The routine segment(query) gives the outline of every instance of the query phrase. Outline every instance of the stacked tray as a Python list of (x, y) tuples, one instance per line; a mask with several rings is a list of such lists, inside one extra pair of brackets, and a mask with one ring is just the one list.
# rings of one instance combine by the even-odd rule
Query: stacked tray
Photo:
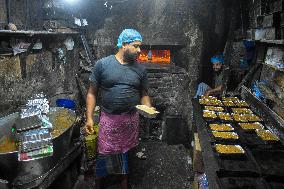
[(212, 140), (214, 140), (216, 142), (229, 144), (238, 142), (239, 141), (239, 137), (237, 133), (235, 132), (227, 132), (221, 131), (223, 132), (216, 131), (212, 131), (211, 134)]
[(246, 159), (246, 152), (242, 146), (238, 144), (230, 144), (214, 143), (212, 146), (214, 152), (216, 157), (218, 157), (224, 159), (237, 160), (241, 160)]
[[(233, 97), (218, 99), (209, 96), (209, 100), (203, 97), (201, 105), (203, 107), (203, 111), (210, 116), (202, 116), (207, 123), (207, 126), (208, 135), (210, 140), (215, 158), (219, 166), (218, 177), (218, 182), (221, 183), (222, 188), (255, 188), (259, 189), (266, 188), (274, 188), (279, 185), (284, 186), (284, 181), (278, 182), (272, 180), (265, 180), (266, 177), (270, 178), (272, 177), (279, 176), (284, 179), (284, 146), (281, 142), (278, 137), (273, 135), (268, 129), (260, 116), (259, 116), (252, 111), (247, 103), (239, 98)], [(223, 115), (229, 115), (233, 118), (232, 120), (224, 119)], [(226, 147), (233, 147), (230, 152)], [(225, 150), (220, 150), (221, 148), (225, 148)]]
[[(278, 148), (283, 149), (284, 147), (278, 137), (272, 133), (262, 124), (258, 122), (254, 122), (256, 123), (239, 123), (235, 125), (236, 130), (237, 130), (240, 137), (240, 141), (245, 145), (251, 148), (273, 149)], [(261, 138), (261, 135), (257, 134), (260, 133), (267, 133), (271, 134), (273, 138)], [(255, 126), (251, 125), (254, 124), (255, 124)]]
[(239, 177), (241, 176), (235, 177), (224, 177), (218, 176), (217, 180), (221, 189), (270, 189), (269, 185), (266, 183), (264, 179), (257, 177)]
[(258, 116), (254, 114), (234, 114), (233, 112), (232, 116), (235, 121), (236, 122), (240, 123), (255, 122), (262, 122), (263, 120)]
[(201, 98), (199, 100), (199, 104), (203, 105), (204, 106), (223, 106), (222, 101), (216, 98), (217, 97), (209, 96), (201, 96)]
[(268, 184), (271, 189), (280, 189), (284, 188), (284, 178), (282, 177), (272, 176), (268, 176), (270, 177), (265, 177), (265, 180), (267, 184)]
[(207, 128), (210, 139), (210, 141), (216, 143), (220, 143), (233, 144), (239, 141), (239, 137), (231, 123), (207, 123)]
[(229, 114), (231, 113), (223, 112), (219, 112), (218, 115), (219, 121), (223, 123), (232, 123), (233, 121), (233, 119), (231, 115)]
[(252, 160), (247, 156), (245, 156), (245, 157), (241, 159), (220, 158), (216, 157), (218, 165), (220, 168), (219, 172), (223, 174), (225, 176), (248, 176), (246, 177), (255, 176), (259, 176), (259, 170), (256, 164), (254, 164)]
[[(266, 188), (272, 188), (273, 183), (266, 182), (266, 181), (262, 175), (270, 176), (274, 176), (277, 174), (284, 177), (284, 168), (276, 166), (280, 163), (284, 165), (284, 155), (283, 158), (283, 163), (275, 157), (266, 155), (265, 159), (263, 156), (259, 157), (261, 151), (270, 151), (274, 153), (276, 149), (282, 150), (284, 147), (278, 138), (271, 137), (268, 132), (266, 127), (262, 119), (250, 109), (247, 103), (239, 99), (232, 97), (234, 98), (224, 98), (221, 100), (212, 97), (213, 103), (210, 102), (206, 104), (204, 99), (202, 105), (203, 111), (209, 115), (208, 117), (202, 116), (207, 123), (207, 129), (215, 158), (219, 168), (218, 175), (218, 182), (221, 183), (222, 188), (255, 188), (259, 189)], [(225, 151), (221, 152), (215, 146), (230, 146), (234, 147), (236, 151), (232, 152)], [(233, 118), (232, 120), (222, 119), (222, 115), (229, 115)], [(244, 120), (234, 119), (235, 113), (246, 119)], [(258, 132), (262, 133), (264, 137), (261, 136)], [(270, 166), (271, 170), (269, 172), (268, 170)], [(265, 136), (268, 140), (264, 140)], [(266, 158), (268, 162), (264, 162)], [(274, 166), (271, 165), (274, 161)], [(276, 157), (279, 154), (275, 154)]]
[(262, 175), (278, 177), (284, 177), (284, 151), (282, 150), (261, 150), (251, 149), (251, 151), (252, 155), (259, 167)]
[[(225, 176), (254, 176), (259, 176), (260, 171), (259, 170), (255, 162), (251, 157), (249, 152), (248, 154), (248, 149), (239, 145), (230, 145), (214, 144), (213, 149), (214, 149), (215, 159), (216, 159), (219, 166), (219, 174)], [(228, 146), (232, 146), (237, 148), (240, 151), (236, 153), (220, 153), (220, 151), (216, 149), (216, 145)]]
[(221, 112), (217, 111), (207, 110), (203, 110), (203, 118), (206, 122), (213, 123), (232, 123), (234, 122), (233, 118), (229, 112), (225, 109), (223, 109), (225, 110)]

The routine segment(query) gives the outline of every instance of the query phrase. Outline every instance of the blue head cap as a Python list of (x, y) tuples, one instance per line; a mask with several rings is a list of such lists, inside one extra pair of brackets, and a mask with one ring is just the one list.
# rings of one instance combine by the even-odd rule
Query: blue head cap
[(211, 63), (215, 64), (214, 63), (222, 62), (220, 63), (224, 64), (224, 56), (222, 53), (221, 55), (213, 56), (211, 59)]
[(243, 44), (247, 50), (248, 49), (253, 48), (255, 46), (255, 42), (251, 40), (243, 40)]
[(243, 58), (241, 58), (239, 63), (239, 67), (243, 70), (248, 70), (249, 68), (249, 64), (247, 60)]
[(142, 42), (142, 38), (141, 34), (137, 31), (133, 29), (124, 29), (120, 35), (119, 36), (117, 46), (119, 48), (121, 48), (123, 43), (130, 43), (134, 41), (138, 41)]

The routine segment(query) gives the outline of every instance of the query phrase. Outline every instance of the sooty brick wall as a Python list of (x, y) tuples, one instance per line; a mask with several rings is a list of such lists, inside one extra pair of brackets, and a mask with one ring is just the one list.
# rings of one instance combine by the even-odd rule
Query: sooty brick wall
[(189, 91), (190, 81), (188, 73), (183, 69), (179, 67), (175, 66), (161, 66), (161, 67), (150, 65), (145, 65), (148, 73), (149, 83), (149, 94), (152, 100), (153, 105), (159, 110), (168, 115), (181, 115), (185, 116), (189, 112), (185, 110), (187, 109), (190, 102), (189, 95)]

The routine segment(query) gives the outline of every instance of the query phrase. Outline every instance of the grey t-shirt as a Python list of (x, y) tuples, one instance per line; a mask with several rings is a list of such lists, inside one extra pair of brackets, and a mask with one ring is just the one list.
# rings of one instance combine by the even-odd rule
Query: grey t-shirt
[(99, 88), (101, 96), (100, 100), (100, 104), (103, 110), (108, 113), (115, 114), (119, 114), (130, 111), (134, 110), (136, 105), (140, 104), (141, 95), (143, 90), (148, 91), (148, 84), (147, 73), (144, 67), (138, 63), (124, 64), (120, 64), (113, 54), (100, 60), (96, 62), (89, 79), (92, 82)]
[(217, 75), (215, 72), (214, 77), (214, 88), (215, 88), (223, 84), (223, 82), (224, 70), (219, 74)]

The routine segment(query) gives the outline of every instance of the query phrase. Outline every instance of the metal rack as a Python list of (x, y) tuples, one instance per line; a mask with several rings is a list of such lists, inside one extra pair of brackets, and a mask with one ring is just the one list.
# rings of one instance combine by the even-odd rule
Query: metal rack
[(26, 30), (20, 30), (16, 31), (6, 30), (0, 30), (0, 36), (7, 35), (21, 35), (26, 36), (43, 35), (67, 35), (65, 34), (70, 35), (76, 35), (80, 33), (76, 31), (63, 31), (59, 32), (53, 31), (42, 31)]
[[(204, 165), (204, 171), (206, 174), (209, 186), (209, 188), (220, 189), (224, 187), (220, 180), (226, 182), (226, 180), (232, 177), (235, 179), (243, 178), (248, 180), (254, 178), (257, 180), (256, 183), (257, 184), (264, 188), (270, 188), (270, 183), (267, 182), (267, 176), (263, 169), (262, 170), (263, 166), (261, 162), (259, 162), (259, 155), (261, 151), (269, 153), (270, 151), (274, 152), (275, 147), (272, 148), (263, 144), (258, 145), (256, 149), (252, 146), (248, 145), (247, 140), (244, 140), (246, 136), (241, 133), (240, 138), (240, 142), (245, 150), (246, 154), (245, 153), (247, 162), (236, 160), (219, 159), (213, 149), (213, 144), (215, 143), (210, 136), (210, 133), (208, 129), (208, 126), (202, 115), (202, 107), (196, 99), (192, 101), (194, 110), (194, 120), (200, 141), (202, 157)], [(280, 139), (281, 143), (276, 145), (282, 145), (282, 152), (280, 149), (280, 154), (284, 155), (283, 147), (284, 135), (284, 120), (275, 113), (252, 94), (249, 89), (242, 85), (240, 96), (250, 104), (250, 108), (259, 115), (263, 118), (266, 127), (278, 135)], [(275, 173), (282, 169), (280, 168), (275, 169)], [(281, 171), (280, 177), (283, 178), (283, 171)], [(274, 159), (270, 161), (273, 162)], [(263, 186), (260, 184), (263, 183)], [(277, 167), (277, 165), (273, 167)]]

